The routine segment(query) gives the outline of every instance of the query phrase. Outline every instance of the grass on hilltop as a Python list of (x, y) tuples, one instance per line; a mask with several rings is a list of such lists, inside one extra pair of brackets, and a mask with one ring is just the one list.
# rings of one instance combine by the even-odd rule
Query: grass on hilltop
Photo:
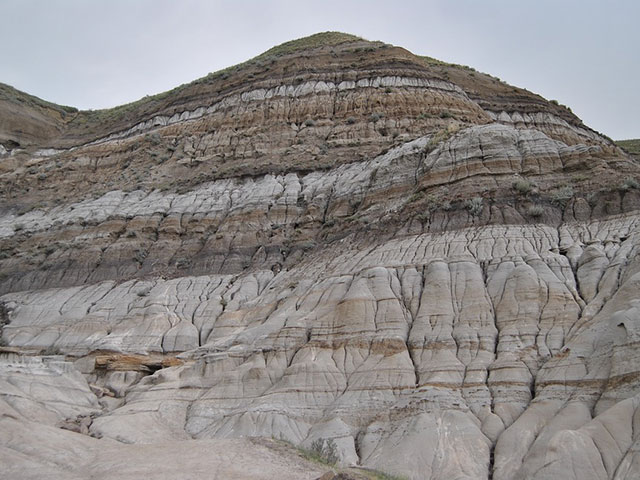
[(348, 42), (365, 41), (361, 37), (339, 32), (329, 31), (315, 34), (298, 39), (286, 42), (274, 47), (259, 55), (251, 60), (259, 60), (276, 56), (281, 56), (296, 52), (296, 51), (322, 47), (333, 46)]
[(630, 139), (628, 140), (621, 140), (615, 141), (616, 145), (620, 147), (628, 153), (635, 156), (640, 156), (640, 139)]

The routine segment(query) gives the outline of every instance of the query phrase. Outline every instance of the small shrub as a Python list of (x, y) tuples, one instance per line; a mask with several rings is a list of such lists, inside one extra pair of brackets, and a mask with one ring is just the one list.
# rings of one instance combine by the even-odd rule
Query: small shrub
[(528, 215), (535, 218), (542, 216), (544, 212), (544, 208), (540, 205), (531, 205), (527, 210)]
[(356, 123), (356, 119), (353, 117), (349, 117), (346, 119), (346, 123), (350, 125), (352, 125)]
[(378, 122), (379, 121), (383, 118), (384, 115), (381, 113), (374, 113), (370, 115), (369, 120), (374, 123)]
[(483, 209), (483, 199), (480, 197), (475, 197), (470, 199), (465, 202), (465, 206), (469, 211), (470, 214), (475, 217), (480, 215)]
[(425, 199), (426, 208), (429, 213), (433, 212), (441, 208), (442, 200), (442, 198), (438, 195), (431, 193), (433, 194), (428, 194)]
[(417, 191), (412, 194), (407, 201), (407, 203), (413, 203), (419, 200), (423, 197), (424, 197), (424, 191)]
[(565, 186), (560, 188), (559, 188), (552, 192), (551, 197), (551, 202), (557, 205), (564, 206), (574, 195), (573, 188), (570, 186)]
[(423, 212), (416, 215), (416, 219), (422, 223), (426, 223), (430, 220), (431, 216), (431, 211), (429, 210), (427, 210)]
[(307, 127), (311, 127), (315, 125), (315, 121), (312, 119), (306, 119), (304, 123), (305, 126)]
[(316, 454), (323, 459), (329, 464), (334, 465), (338, 462), (338, 455), (337, 446), (334, 440), (330, 439), (326, 440), (322, 438), (320, 438), (313, 441), (311, 445), (311, 451)]
[(439, 116), (440, 118), (445, 119), (452, 118), (453, 116), (450, 112), (446, 111), (444, 111), (439, 114)]
[(627, 190), (636, 189), (640, 189), (640, 183), (635, 179), (631, 177), (627, 177), (629, 178), (626, 178), (622, 185), (620, 186), (620, 190), (627, 191)]
[(522, 178), (518, 178), (512, 185), (513, 189), (522, 195), (526, 195), (530, 193), (533, 189), (533, 185), (529, 180)]
[(392, 90), (390, 87), (386, 87), (385, 89), (385, 93), (389, 94), (390, 92), (391, 94)]

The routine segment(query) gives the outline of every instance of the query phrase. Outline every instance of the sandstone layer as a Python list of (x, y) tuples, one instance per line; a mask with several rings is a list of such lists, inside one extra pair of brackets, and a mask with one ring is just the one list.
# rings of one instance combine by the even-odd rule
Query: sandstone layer
[[(640, 359), (640, 215), (640, 165), (609, 140), (585, 126), (569, 110), (474, 70), (412, 55), (406, 50), (341, 34), (322, 34), (275, 48), (249, 62), (153, 98), (107, 112), (71, 112), (18, 93), (0, 99), (0, 112), (20, 112), (1, 124), (0, 187), (4, 193), (0, 212), (0, 320), (4, 345), (0, 358), (0, 461), (15, 478), (42, 478), (49, 465), (51, 478), (108, 478), (114, 465), (123, 466), (122, 476), (198, 478), (201, 473), (215, 471), (218, 478), (319, 478), (327, 468), (305, 462), (282, 441), (328, 456), (339, 466), (375, 470), (411, 479), (630, 479), (639, 477)], [(52, 126), (20, 130), (23, 117)]]

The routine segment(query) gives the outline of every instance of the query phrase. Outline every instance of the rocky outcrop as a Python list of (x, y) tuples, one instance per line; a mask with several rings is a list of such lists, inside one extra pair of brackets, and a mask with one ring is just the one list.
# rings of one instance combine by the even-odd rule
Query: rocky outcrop
[[(3, 374), (0, 390), (2, 457), (19, 479), (37, 477), (55, 456), (60, 477), (104, 476), (111, 461), (123, 466), (144, 455), (137, 471), (148, 472), (178, 456), (193, 458), (186, 476), (213, 469), (226, 478), (318, 478), (325, 472), (264, 438), (290, 442), (346, 467), (380, 470), (411, 479), (632, 478), (637, 475), (635, 420), (639, 399), (637, 340), (640, 225), (637, 163), (559, 106), (471, 70), (415, 57), (403, 50), (343, 37), (310, 48), (287, 47), (282, 54), (242, 66), (226, 80), (218, 75), (108, 118), (102, 131), (90, 122), (81, 136), (71, 122), (55, 142), (40, 145), (61, 151), (6, 153), (2, 186), (20, 194), (0, 211), (2, 350)], [(66, 196), (25, 209), (36, 197), (64, 190)], [(188, 172), (183, 182), (159, 183), (168, 173)], [(237, 465), (251, 448), (259, 458), (242, 470)], [(71, 449), (47, 450), (48, 441), (76, 445)], [(133, 191), (130, 175), (148, 169)], [(87, 170), (101, 180), (93, 194)], [(337, 67), (356, 57), (351, 70)], [(264, 66), (288, 75), (270, 76)], [(343, 475), (367, 475), (353, 469)]]

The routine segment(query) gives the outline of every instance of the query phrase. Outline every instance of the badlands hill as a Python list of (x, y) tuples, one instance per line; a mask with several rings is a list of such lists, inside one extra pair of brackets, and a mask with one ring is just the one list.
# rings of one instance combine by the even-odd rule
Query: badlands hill
[[(280, 45), (247, 62), (161, 94), (110, 110), (82, 111), (55, 105), (0, 84), (0, 285), (0, 463), (11, 478), (204, 478), (319, 478), (375, 478), (444, 479), (630, 479), (640, 477), (640, 163), (605, 137), (587, 127), (566, 107), (472, 69), (413, 54), (401, 48), (330, 31)], [(296, 447), (319, 454), (337, 465), (310, 462)]]

